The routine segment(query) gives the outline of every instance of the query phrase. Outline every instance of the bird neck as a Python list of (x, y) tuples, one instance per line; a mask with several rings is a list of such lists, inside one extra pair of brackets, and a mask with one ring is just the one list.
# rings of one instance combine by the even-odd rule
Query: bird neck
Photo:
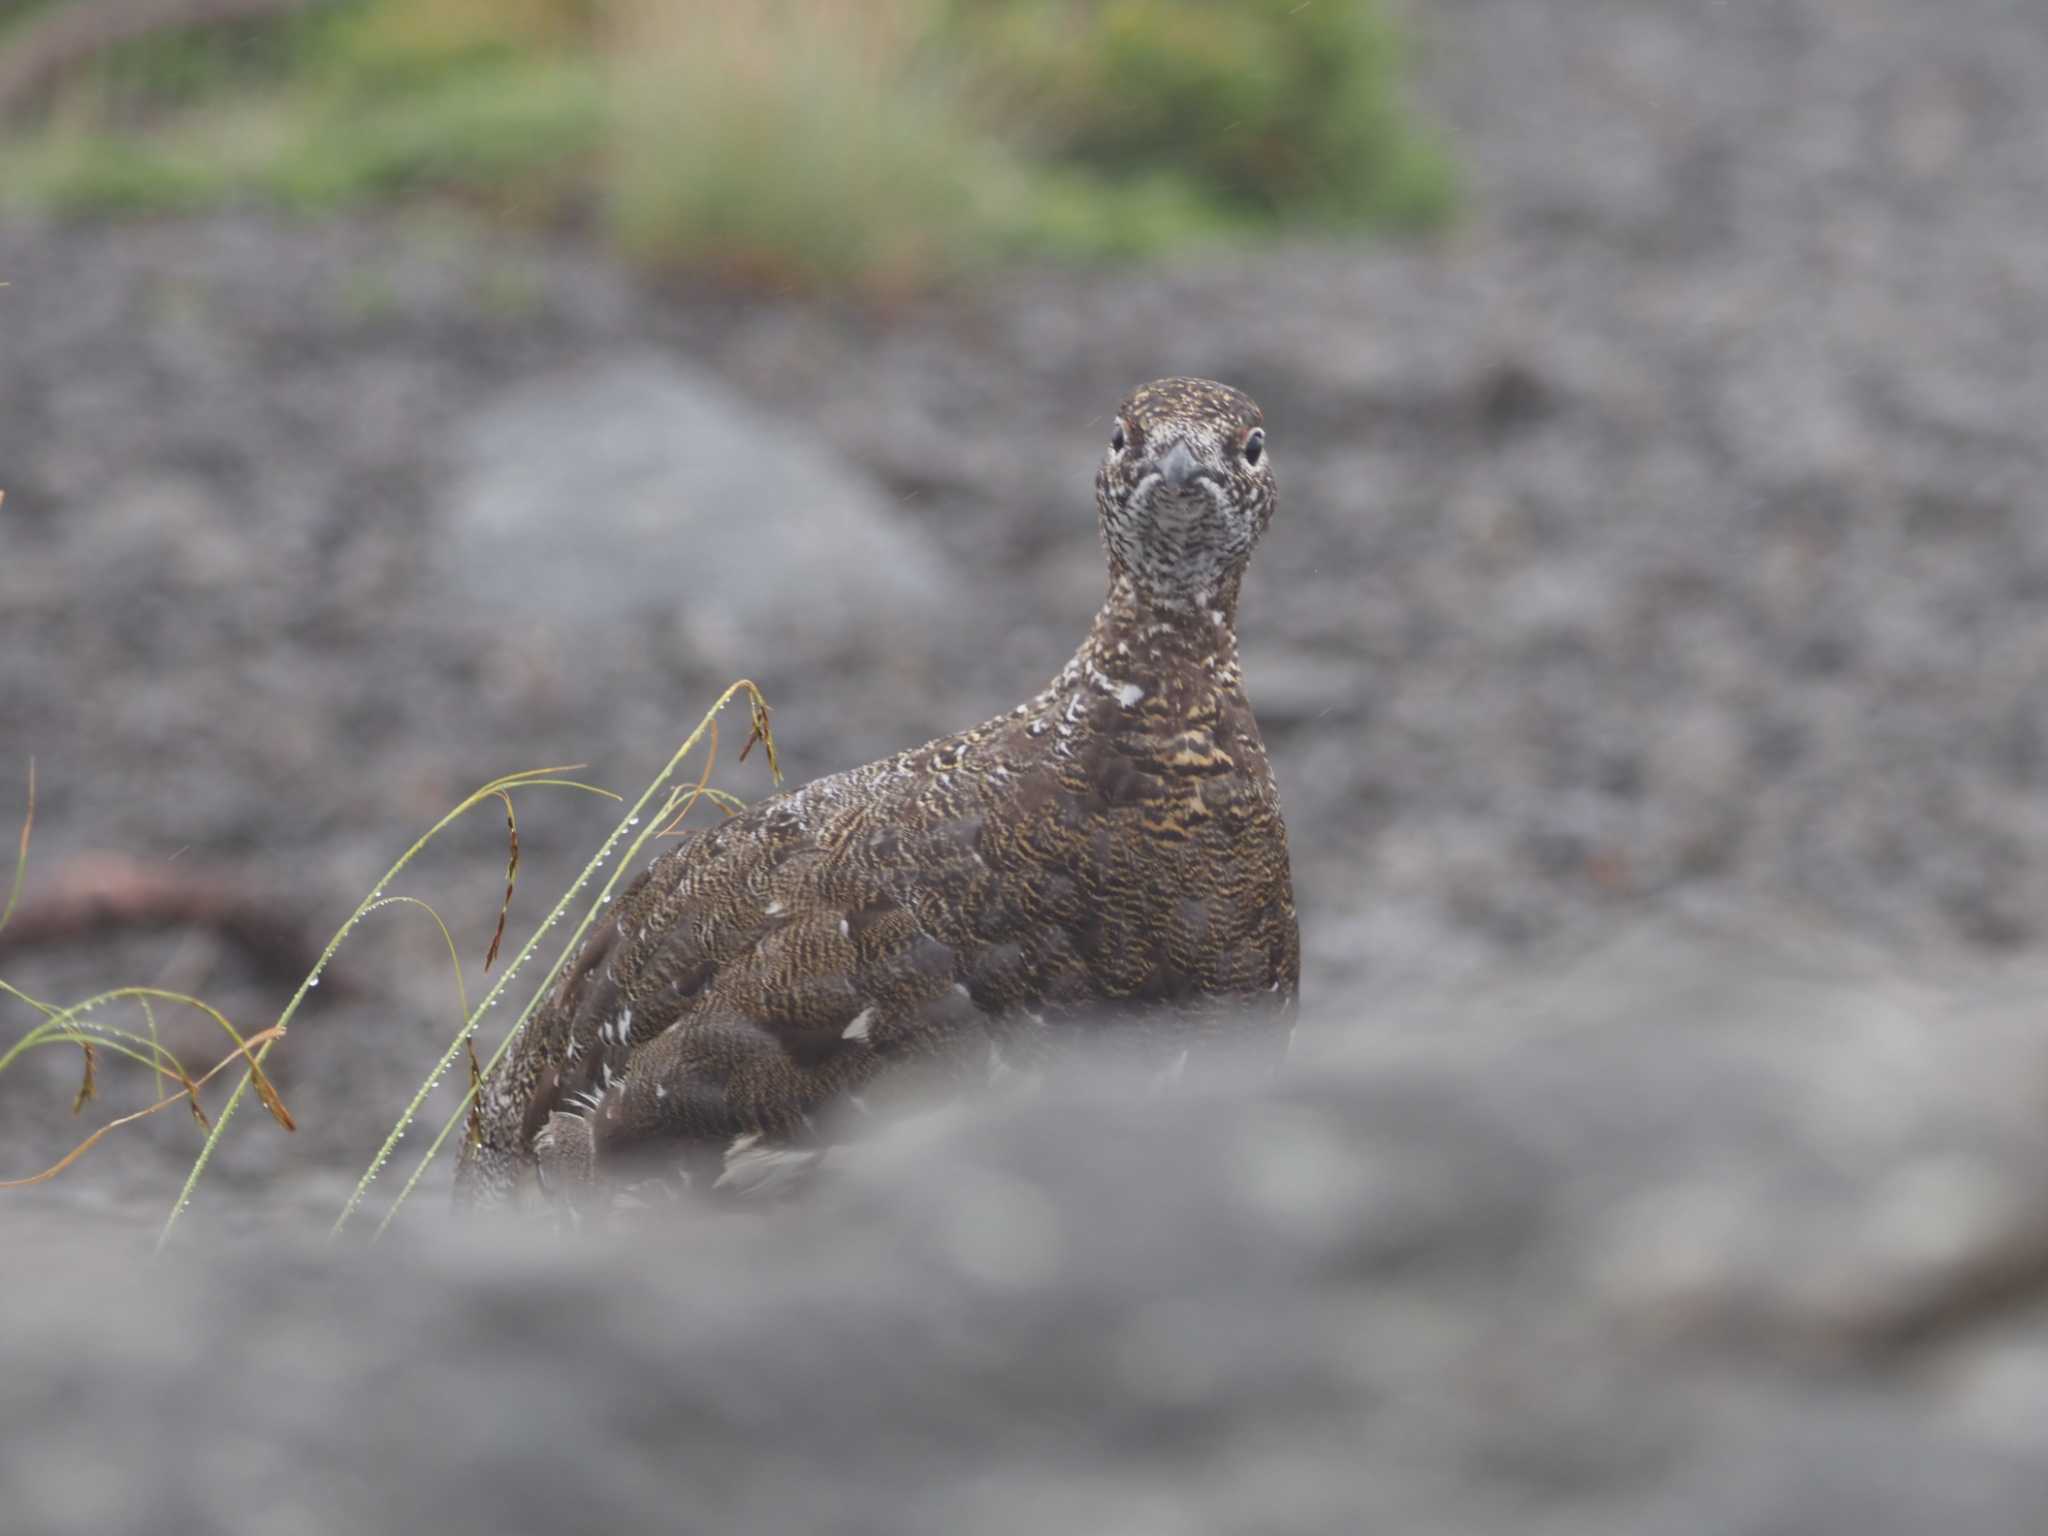
[(1234, 577), (1224, 591), (1200, 594), (1192, 602), (1163, 602), (1144, 593), (1122, 572), (1113, 575), (1109, 591), (1087, 637), (1068, 669), (1073, 681), (1114, 693), (1135, 687), (1151, 698), (1161, 695), (1170, 679), (1177, 683), (1176, 692), (1207, 682), (1217, 692), (1235, 692), (1241, 684), (1235, 619), (1239, 592)]

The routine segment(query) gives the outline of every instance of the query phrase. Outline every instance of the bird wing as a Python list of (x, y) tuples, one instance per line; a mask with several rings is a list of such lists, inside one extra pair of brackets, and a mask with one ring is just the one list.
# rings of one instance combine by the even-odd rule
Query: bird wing
[(939, 936), (985, 869), (974, 849), (975, 818), (905, 817), (882, 764), (865, 771), (858, 789), (844, 775), (758, 804), (717, 826), (698, 831), (650, 865), (602, 918), (523, 1037), (486, 1113), (486, 1136), (502, 1150), (523, 1153), (558, 1112), (588, 1115), (598, 1156), (616, 1157), (641, 1143), (685, 1143), (722, 1152), (739, 1138), (801, 1139), (820, 1110), (873, 1078), (883, 1059), (931, 1054), (980, 1028), (984, 1015), (962, 982), (960, 950)]
[(1276, 866), (1263, 857), (1269, 794), (1246, 797), (1234, 772), (1158, 761), (1156, 751), (1102, 735), (1078, 757), (1049, 751), (1027, 720), (1011, 717), (772, 799), (692, 836), (654, 862), (611, 907), (520, 1042), (484, 1113), (486, 1151), (522, 1161), (543, 1137), (569, 1160), (595, 1165), (659, 1151), (697, 1179), (733, 1180), (736, 1162), (830, 1143), (837, 1118), (877, 1093), (988, 1081), (1051, 1020), (1182, 1003), (1226, 1026), (1231, 998), (1291, 1003), (1299, 964), (1282, 839)]

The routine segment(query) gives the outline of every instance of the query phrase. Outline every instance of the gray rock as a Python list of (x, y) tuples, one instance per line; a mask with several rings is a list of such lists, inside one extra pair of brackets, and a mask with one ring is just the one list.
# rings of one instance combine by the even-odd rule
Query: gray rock
[(107, 1231), (10, 1212), (0, 1271), (13, 1302), (0, 1329), (0, 1472), (11, 1531), (59, 1534), (646, 1529), (923, 1534), (1112, 1531), (1560, 1536), (2005, 1536), (2042, 1528), (2048, 1481), (2037, 1434), (2048, 1408), (2048, 1058), (2027, 987), (1949, 994), (1776, 948), (1684, 946), (1658, 939), (1405, 1018), (1369, 1048), (1348, 1014), (1309, 1019), (1303, 1058), (1281, 1082), (1147, 1102), (1073, 1094), (901, 1132), (856, 1157), (817, 1200), (754, 1219), (664, 1212), (649, 1232), (569, 1240), (518, 1228), (448, 1231), (430, 1210), (410, 1238), (370, 1251), (223, 1239), (150, 1268)]
[(789, 422), (778, 422), (705, 375), (671, 359), (646, 354), (601, 360), (524, 382), (476, 408), (452, 434), (453, 469), (437, 552), (449, 591), (484, 620), (513, 613), (577, 648), (620, 646), (649, 625), (676, 625), (696, 658), (713, 667), (740, 668), (768, 653), (784, 669), (859, 649), (880, 649), (900, 627), (955, 620), (957, 581), (942, 556), (897, 519), (863, 472)]

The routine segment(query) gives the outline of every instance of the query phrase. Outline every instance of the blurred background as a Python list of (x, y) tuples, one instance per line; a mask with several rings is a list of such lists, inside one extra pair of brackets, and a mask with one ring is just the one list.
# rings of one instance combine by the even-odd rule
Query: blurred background
[[(2048, 941), (2048, 10), (2014, 0), (0, 0), (0, 815), (38, 791), (33, 859), (0, 977), (54, 1003), (133, 981), (196, 991), (255, 1029), (394, 855), (478, 783), (548, 763), (635, 791), (733, 677), (760, 681), (795, 782), (984, 718), (1040, 687), (1080, 639), (1103, 582), (1089, 484), (1117, 399), (1171, 372), (1228, 379), (1265, 406), (1282, 501), (1244, 600), (1246, 666), (1293, 830), (1306, 956), (1299, 1073), (1416, 1139), (1334, 1222), (1493, 1277), (1535, 1265), (1524, 1324), (1570, 1338), (1504, 1372), (1540, 1399), (1576, 1371), (1604, 1382), (1526, 1443), (1501, 1428), (1507, 1398), (1474, 1388), (1471, 1457), (1444, 1477), (1528, 1476), (1568, 1531), (2040, 1529), (2048, 1501), (2021, 1426), (2043, 1422), (2048, 1065), (2029, 1021)], [(288, 1226), (332, 1209), (457, 1023), (446, 946), (423, 915), (391, 909), (362, 925), (274, 1064), (301, 1130), (238, 1122), (200, 1201)], [(152, 1085), (103, 1062), (98, 1106), (73, 1119), (78, 1053), (43, 1050), (0, 1076), (0, 1175), (40, 1169)], [(124, 1131), (17, 1208), (154, 1217), (169, 1205), (198, 1140), (182, 1111)], [(408, 884), (447, 918), (473, 989), (504, 889), (503, 818), (487, 807), (437, 844)], [(516, 940), (611, 824), (606, 804), (541, 790), (521, 797)], [(1677, 1307), (1737, 1384), (1697, 1422), (1643, 1384), (1679, 1366), (1590, 1346)], [(1896, 1342), (1958, 1297), (1967, 1348), (1901, 1386)], [(1836, 1321), (1869, 1306), (1884, 1372), (1842, 1387)], [(1556, 1189), (1498, 1207), (1493, 1169), (1542, 1151)], [(751, 798), (769, 787), (734, 715), (716, 783)], [(1733, 1403), (1813, 1407), (1764, 1448)], [(1476, 1350), (1490, 1335), (1470, 1315), (1403, 1312)], [(1905, 1446), (1926, 1478), (1877, 1492), (1865, 1475)], [(1335, 1189), (1364, 1152), (1340, 1136), (1311, 1147)], [(210, 1062), (217, 1035), (166, 1014), (166, 1038)]]

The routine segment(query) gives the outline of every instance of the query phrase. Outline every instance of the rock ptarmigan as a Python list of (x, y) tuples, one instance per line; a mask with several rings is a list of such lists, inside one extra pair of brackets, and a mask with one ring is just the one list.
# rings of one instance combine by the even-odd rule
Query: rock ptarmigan
[(497, 1204), (535, 1187), (574, 1211), (595, 1192), (649, 1177), (725, 1199), (791, 1185), (897, 1084), (966, 1088), (1072, 1038), (1120, 1031), (1164, 1043), (1177, 1061), (1210, 1050), (1278, 1059), (1292, 1026), (1299, 975), (1299, 939), (1281, 805), (1241, 678), (1235, 625), (1242, 574), (1276, 504), (1262, 411), (1237, 389), (1183, 377), (1140, 387), (1119, 408), (1095, 482), (1109, 593), (1081, 647), (1042, 693), (981, 725), (762, 801), (664, 852), (610, 908), (485, 1089), (456, 1183), (465, 1203)]

